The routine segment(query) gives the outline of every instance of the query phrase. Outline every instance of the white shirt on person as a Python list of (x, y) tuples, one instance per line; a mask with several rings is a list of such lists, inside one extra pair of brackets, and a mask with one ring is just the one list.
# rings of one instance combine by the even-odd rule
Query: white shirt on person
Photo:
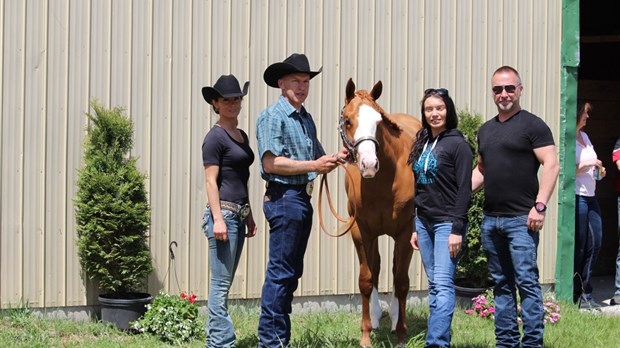
[[(576, 195), (591, 197), (595, 196), (596, 181), (594, 177), (594, 170), (597, 170), (596, 166), (592, 166), (587, 170), (576, 174), (576, 180), (575, 187)], [(584, 142), (582, 145), (579, 141), (576, 141), (576, 164), (593, 160), (593, 159), (597, 159), (597, 155), (589, 138), (585, 132), (579, 131)]]

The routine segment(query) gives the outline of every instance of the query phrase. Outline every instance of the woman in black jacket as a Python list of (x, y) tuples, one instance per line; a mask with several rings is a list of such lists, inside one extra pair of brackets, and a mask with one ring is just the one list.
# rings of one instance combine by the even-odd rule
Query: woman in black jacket
[(426, 340), (426, 347), (448, 347), (450, 343), (450, 328), (455, 304), (454, 275), (466, 231), (467, 213), (471, 197), (472, 149), (462, 134), (457, 128), (458, 119), (454, 104), (446, 89), (427, 89), (421, 102), (422, 127), (418, 133), (409, 158), (415, 178), (415, 200), (416, 212), (414, 228), (411, 240), (412, 247), (420, 252), (428, 279), (430, 312)]

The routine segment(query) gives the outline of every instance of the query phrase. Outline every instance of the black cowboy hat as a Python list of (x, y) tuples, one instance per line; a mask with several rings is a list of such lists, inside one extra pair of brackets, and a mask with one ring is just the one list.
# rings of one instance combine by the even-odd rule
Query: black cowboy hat
[(309, 74), (311, 79), (322, 71), (322, 67), (317, 71), (311, 71), (307, 57), (303, 54), (294, 53), (287, 58), (282, 62), (272, 64), (264, 71), (264, 81), (271, 87), (278, 88), (278, 80), (284, 76), (293, 73), (305, 73)]
[(221, 97), (225, 98), (240, 97), (245, 96), (248, 92), (249, 84), (249, 80), (244, 84), (243, 91), (241, 91), (240, 85), (236, 77), (232, 75), (223, 75), (218, 78), (215, 84), (211, 87), (207, 86), (202, 88), (202, 94), (204, 98), (207, 103), (212, 104), (213, 99)]

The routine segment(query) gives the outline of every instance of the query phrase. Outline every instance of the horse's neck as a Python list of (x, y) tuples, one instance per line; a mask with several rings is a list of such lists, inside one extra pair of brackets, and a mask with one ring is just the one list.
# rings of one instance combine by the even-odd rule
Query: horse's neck
[(413, 128), (408, 125), (401, 122), (394, 122), (399, 127), (399, 131), (392, 128), (392, 125), (386, 124), (382, 125), (382, 127), (378, 127), (377, 130), (376, 136), (379, 142), (385, 144), (382, 146), (386, 146), (392, 148), (402, 148), (402, 142), (412, 142), (415, 137), (416, 132)]
[(406, 133), (410, 139), (414, 140), (417, 132), (415, 129), (408, 125), (404, 123), (400, 122), (398, 124), (402, 131)]
[(410, 146), (404, 145), (412, 143), (413, 138), (403, 125), (401, 125), (401, 131), (399, 132), (390, 128), (386, 125), (385, 127), (379, 127), (377, 130), (377, 139), (379, 143), (379, 148), (377, 152), (383, 167), (386, 161), (393, 163), (395, 167), (405, 164), (409, 155), (410, 150)]

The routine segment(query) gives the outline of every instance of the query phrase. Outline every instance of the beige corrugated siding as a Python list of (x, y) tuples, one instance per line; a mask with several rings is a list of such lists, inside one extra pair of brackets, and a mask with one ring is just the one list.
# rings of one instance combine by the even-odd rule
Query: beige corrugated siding
[[(201, 86), (210, 85), (222, 74), (234, 73), (242, 82), (251, 81), (249, 96), (244, 100), (239, 126), (249, 133), (252, 147), (256, 149), (255, 130), (257, 114), (277, 98), (278, 91), (265, 85), (261, 77), (266, 66), (296, 52), (306, 52), (312, 68), (323, 67), (323, 73), (314, 78), (307, 107), (315, 119), (326, 152), (335, 152), (341, 145), (336, 129), (347, 79), (352, 76), (359, 89), (369, 89), (380, 79), (385, 87), (379, 103), (389, 112), (406, 112), (417, 116), (423, 90), (430, 87), (448, 87), (457, 107), (472, 110), (490, 118), (496, 111), (489, 92), (491, 72), (502, 64), (514, 65), (521, 73), (525, 90), (521, 105), (545, 119), (559, 139), (561, 0), (508, 2), (487, 0), (451, 1), (364, 0), (317, 1), (267, 0), (189, 1), (113, 0), (85, 1), (53, 0), (42, 1), (0, 0), (0, 79), (0, 184), (0, 307), (7, 308), (25, 300), (33, 307), (76, 306), (96, 303), (96, 286), (82, 279), (75, 244), (76, 240), (74, 201), (78, 170), (81, 166), (89, 100), (95, 99), (107, 106), (123, 106), (135, 124), (135, 157), (148, 178), (152, 218), (150, 245), (156, 270), (148, 280), (149, 292), (191, 290), (204, 300), (208, 292), (208, 247), (199, 225), (206, 200), (201, 154), (201, 140), (216, 120), (201, 94)], [(297, 295), (357, 294), (357, 259), (350, 237), (333, 238), (320, 233), (316, 218)], [(230, 295), (235, 298), (260, 298), (267, 256), (268, 228), (262, 213), (263, 182), (254, 163), (250, 181), (251, 199), (260, 234), (248, 241)], [(557, 209), (553, 199), (540, 248), (541, 279), (546, 283), (554, 282)], [(391, 241), (383, 238), (380, 245), (383, 262), (379, 291), (391, 291)], [(344, 171), (331, 172), (328, 179), (338, 211), (345, 215)], [(426, 281), (418, 253), (410, 268), (412, 290), (424, 289)], [(327, 227), (335, 234), (340, 225), (323, 206)], [(168, 247), (175, 240), (175, 261), (170, 261)]]

